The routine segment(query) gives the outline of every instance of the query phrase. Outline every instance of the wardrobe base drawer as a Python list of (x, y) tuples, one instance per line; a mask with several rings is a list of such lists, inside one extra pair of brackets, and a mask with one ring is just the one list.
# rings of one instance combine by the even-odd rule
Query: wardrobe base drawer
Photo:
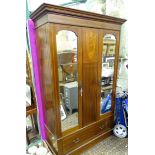
[(103, 133), (96, 136), (92, 139), (89, 141), (85, 143), (79, 147), (73, 150), (66, 154), (69, 155), (81, 155), (81, 152), (82, 154), (85, 150), (86, 151), (95, 145), (107, 138), (113, 134), (113, 129), (110, 129), (110, 130), (103, 132)]
[(62, 142), (63, 144), (63, 150), (64, 154), (65, 154), (75, 149), (88, 142), (95, 137), (107, 131), (112, 127), (110, 122), (112, 121), (112, 117), (108, 117), (108, 118), (101, 120), (88, 126), (81, 129), (74, 133), (63, 138)]

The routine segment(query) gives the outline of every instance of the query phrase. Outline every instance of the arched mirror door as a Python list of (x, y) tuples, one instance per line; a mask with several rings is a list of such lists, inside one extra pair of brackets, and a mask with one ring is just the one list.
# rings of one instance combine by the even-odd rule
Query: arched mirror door
[(66, 30), (61, 30), (57, 32), (56, 38), (57, 54), (58, 64), (59, 92), (60, 109), (61, 119), (61, 131), (63, 132), (70, 129), (77, 127), (79, 124), (79, 118), (78, 89), (78, 42), (78, 38), (76, 34), (72, 31)]
[(111, 111), (112, 103), (112, 96), (113, 84), (114, 68), (115, 56), (116, 40), (115, 36), (111, 34), (105, 34), (102, 40), (103, 44), (102, 53), (102, 59), (101, 82), (101, 89), (100, 95), (101, 93), (100, 100), (100, 115), (102, 115), (106, 113)]

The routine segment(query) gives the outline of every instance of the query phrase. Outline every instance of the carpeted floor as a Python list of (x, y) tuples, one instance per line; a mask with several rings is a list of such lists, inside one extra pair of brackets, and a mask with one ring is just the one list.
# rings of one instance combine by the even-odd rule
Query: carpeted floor
[(121, 139), (116, 137), (113, 135), (111, 136), (99, 143), (94, 146), (85, 152), (80, 155), (128, 155), (128, 138)]

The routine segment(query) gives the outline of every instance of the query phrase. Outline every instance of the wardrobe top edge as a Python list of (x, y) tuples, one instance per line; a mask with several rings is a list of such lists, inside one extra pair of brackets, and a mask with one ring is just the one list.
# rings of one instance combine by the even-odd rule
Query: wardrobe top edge
[(104, 15), (95, 13), (86, 11), (79, 10), (65, 7), (53, 5), (45, 3), (44, 3), (38, 7), (30, 16), (30, 18), (34, 21), (36, 21), (43, 16), (47, 14), (56, 14), (61, 15), (74, 17), (79, 18), (90, 20), (96, 20), (96, 21), (112, 23), (121, 25), (122, 24), (127, 20), (125, 19), (120, 18)]

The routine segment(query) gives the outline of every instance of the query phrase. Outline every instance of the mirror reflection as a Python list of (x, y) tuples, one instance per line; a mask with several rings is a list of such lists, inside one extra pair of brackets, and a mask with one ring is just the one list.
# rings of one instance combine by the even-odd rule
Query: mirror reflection
[(61, 125), (62, 131), (64, 131), (74, 127), (78, 125), (78, 78), (77, 50), (77, 37), (74, 32), (65, 30), (62, 30), (58, 32), (56, 37), (57, 45), (57, 50), (58, 66), (59, 86), (59, 93), (60, 105), (61, 121)]
[(106, 34), (103, 39), (103, 44), (102, 59), (102, 63), (101, 80), (101, 98), (100, 113), (101, 115), (105, 113), (110, 111), (111, 110), (111, 106), (112, 102), (111, 103), (112, 87), (113, 83), (114, 67), (115, 53), (116, 39), (114, 35), (110, 34)]

